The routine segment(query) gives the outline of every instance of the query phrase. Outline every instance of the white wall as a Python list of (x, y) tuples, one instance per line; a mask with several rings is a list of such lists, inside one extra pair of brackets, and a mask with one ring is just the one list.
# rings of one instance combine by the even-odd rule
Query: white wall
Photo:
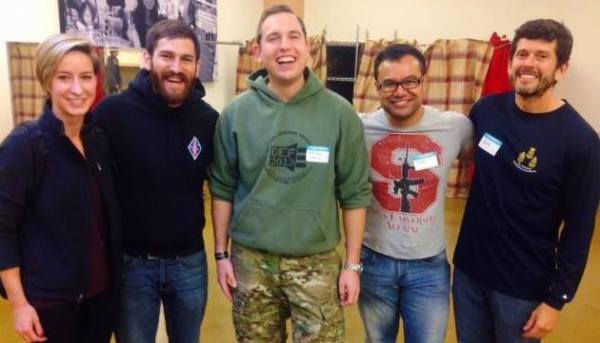
[[(11, 5), (0, 11), (0, 139), (9, 132), (13, 125), (11, 96), (9, 80), (6, 41), (31, 42), (39, 42), (48, 36), (59, 32), (58, 5), (58, 0), (20, 0), (11, 1)], [(257, 23), (263, 8), (263, 0), (218, 0), (218, 39), (224, 41), (244, 41), (252, 37)], [(237, 61), (237, 46), (219, 45), (217, 49), (218, 78), (216, 82), (205, 84), (207, 92), (206, 100), (219, 111), (234, 96)]]
[[(218, 8), (218, 40), (223, 41), (240, 41), (244, 43), (255, 35), (255, 28), (262, 12), (263, 8), (263, 0), (217, 0)], [(218, 81), (209, 84), (205, 84), (207, 95), (206, 99), (213, 107), (219, 111), (234, 97), (238, 54), (238, 46), (218, 45), (217, 50), (218, 62)]]
[(369, 32), (369, 39), (393, 39), (395, 29), (399, 38), (415, 39), (423, 43), (430, 43), (439, 38), (473, 38), (487, 40), (494, 31), (512, 38), (515, 29), (526, 20), (538, 18), (552, 18), (564, 22), (571, 30), (575, 40), (574, 48), (571, 58), (571, 67), (568, 75), (558, 86), (559, 95), (569, 101), (594, 127), (596, 131), (600, 131), (600, 102), (595, 98), (600, 90), (600, 64), (597, 59), (600, 54), (600, 45), (597, 37), (600, 32), (600, 1), (594, 0), (505, 0), (499, 1), (465, 0), (372, 0), (305, 0), (305, 20), (309, 34), (318, 34), (326, 27), (328, 40), (354, 41), (356, 36), (356, 26), (359, 25), (361, 30), (360, 40), (365, 41), (365, 31)]

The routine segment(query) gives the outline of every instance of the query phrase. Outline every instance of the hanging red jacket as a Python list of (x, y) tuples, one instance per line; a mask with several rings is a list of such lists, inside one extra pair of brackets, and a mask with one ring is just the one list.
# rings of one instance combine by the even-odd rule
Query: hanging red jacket
[(490, 38), (490, 42), (494, 47), (494, 53), (491, 60), (487, 76), (486, 77), (482, 91), (482, 96), (507, 92), (513, 89), (508, 76), (508, 67), (510, 59), (511, 47), (511, 42), (508, 40), (499, 36), (495, 31)]

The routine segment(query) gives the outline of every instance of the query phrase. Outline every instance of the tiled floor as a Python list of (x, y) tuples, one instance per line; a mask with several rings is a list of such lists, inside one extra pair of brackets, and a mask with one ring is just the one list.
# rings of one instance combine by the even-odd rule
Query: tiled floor
[[(558, 329), (543, 342), (550, 343), (577, 343), (600, 342), (600, 326), (597, 322), (600, 318), (600, 258), (600, 240), (598, 232), (593, 241), (587, 269), (574, 303), (566, 306), (562, 313)], [(230, 305), (222, 295), (214, 280), (214, 261), (209, 259), (210, 276), (209, 301), (202, 332), (202, 341), (223, 343), (235, 341), (231, 322)], [(448, 230), (448, 252), (450, 257), (458, 234), (458, 227), (464, 206), (464, 201), (457, 199), (447, 199), (446, 219)], [(350, 307), (346, 312), (347, 342), (356, 343), (365, 341), (359, 314), (356, 307)], [(0, 343), (8, 343), (19, 342), (12, 329), (12, 323), (8, 303), (0, 300)], [(208, 251), (212, 253), (212, 226), (208, 223), (205, 233)], [(451, 315), (447, 342), (456, 342), (454, 334), (454, 324)], [(164, 334), (159, 333), (157, 342), (167, 342)], [(600, 227), (600, 215), (597, 215), (596, 228)], [(402, 341), (400, 336), (398, 342)]]

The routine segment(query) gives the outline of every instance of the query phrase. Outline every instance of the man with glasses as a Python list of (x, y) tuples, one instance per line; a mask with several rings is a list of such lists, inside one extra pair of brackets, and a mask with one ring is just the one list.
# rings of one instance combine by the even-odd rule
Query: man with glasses
[(422, 104), (425, 86), (425, 59), (420, 51), (410, 45), (394, 44), (379, 53), (375, 60), (374, 73), (382, 108), (363, 116), (365, 135), (370, 154), (370, 177), (373, 187), (373, 201), (367, 215), (367, 227), (361, 255), (365, 270), (361, 276), (360, 311), (365, 326), (368, 342), (395, 342), (401, 318), (403, 322), (405, 342), (443, 342), (446, 334), (448, 314), (450, 272), (445, 250), (444, 215), (444, 198), (448, 173), (454, 159), (471, 147), (472, 125), (465, 115), (453, 112), (443, 112)]

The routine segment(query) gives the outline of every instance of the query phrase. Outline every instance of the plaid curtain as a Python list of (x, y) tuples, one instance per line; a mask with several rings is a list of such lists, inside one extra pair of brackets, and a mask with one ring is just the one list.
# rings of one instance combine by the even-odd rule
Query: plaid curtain
[(35, 72), (34, 53), (37, 43), (25, 43), (9, 42), (7, 44), (9, 59), (9, 74), (12, 93), (13, 105), (13, 121), (15, 125), (24, 121), (34, 119), (42, 113), (45, 97), (44, 92), (35, 77)]
[(469, 39), (459, 40), (438, 40), (426, 50), (425, 55), (428, 66), (428, 79), (425, 99), (425, 103), (443, 110), (449, 110), (467, 114), (474, 103), (479, 99), (494, 49), (492, 45), (488, 42)]
[[(248, 89), (247, 78), (253, 73), (262, 67), (261, 63), (257, 60), (253, 54), (254, 45), (256, 44), (256, 39), (251, 39), (253, 40), (247, 41), (245, 46), (239, 48), (238, 64), (236, 76), (236, 86), (235, 93), (238, 94)], [(307, 63), (309, 67), (321, 81), (325, 82), (327, 77), (327, 52), (325, 40), (323, 36), (314, 36), (308, 38), (309, 46), (309, 58)]]
[(399, 40), (392, 41), (380, 40), (376, 41), (372, 40), (367, 40), (361, 57), (359, 71), (354, 86), (353, 104), (358, 113), (364, 113), (373, 111), (380, 107), (379, 97), (376, 89), (373, 69), (376, 55), (387, 46), (393, 44), (409, 44), (418, 47), (417, 41)]
[[(474, 103), (480, 98), (483, 86), (488, 70), (490, 61), (495, 48), (488, 42), (469, 39), (460, 40), (438, 40), (426, 50), (425, 55), (428, 65), (428, 80), (424, 102), (441, 110), (449, 110), (467, 114)], [(471, 172), (473, 165), (468, 161), (455, 161), (450, 171), (446, 195), (450, 197), (466, 197), (468, 193)]]

